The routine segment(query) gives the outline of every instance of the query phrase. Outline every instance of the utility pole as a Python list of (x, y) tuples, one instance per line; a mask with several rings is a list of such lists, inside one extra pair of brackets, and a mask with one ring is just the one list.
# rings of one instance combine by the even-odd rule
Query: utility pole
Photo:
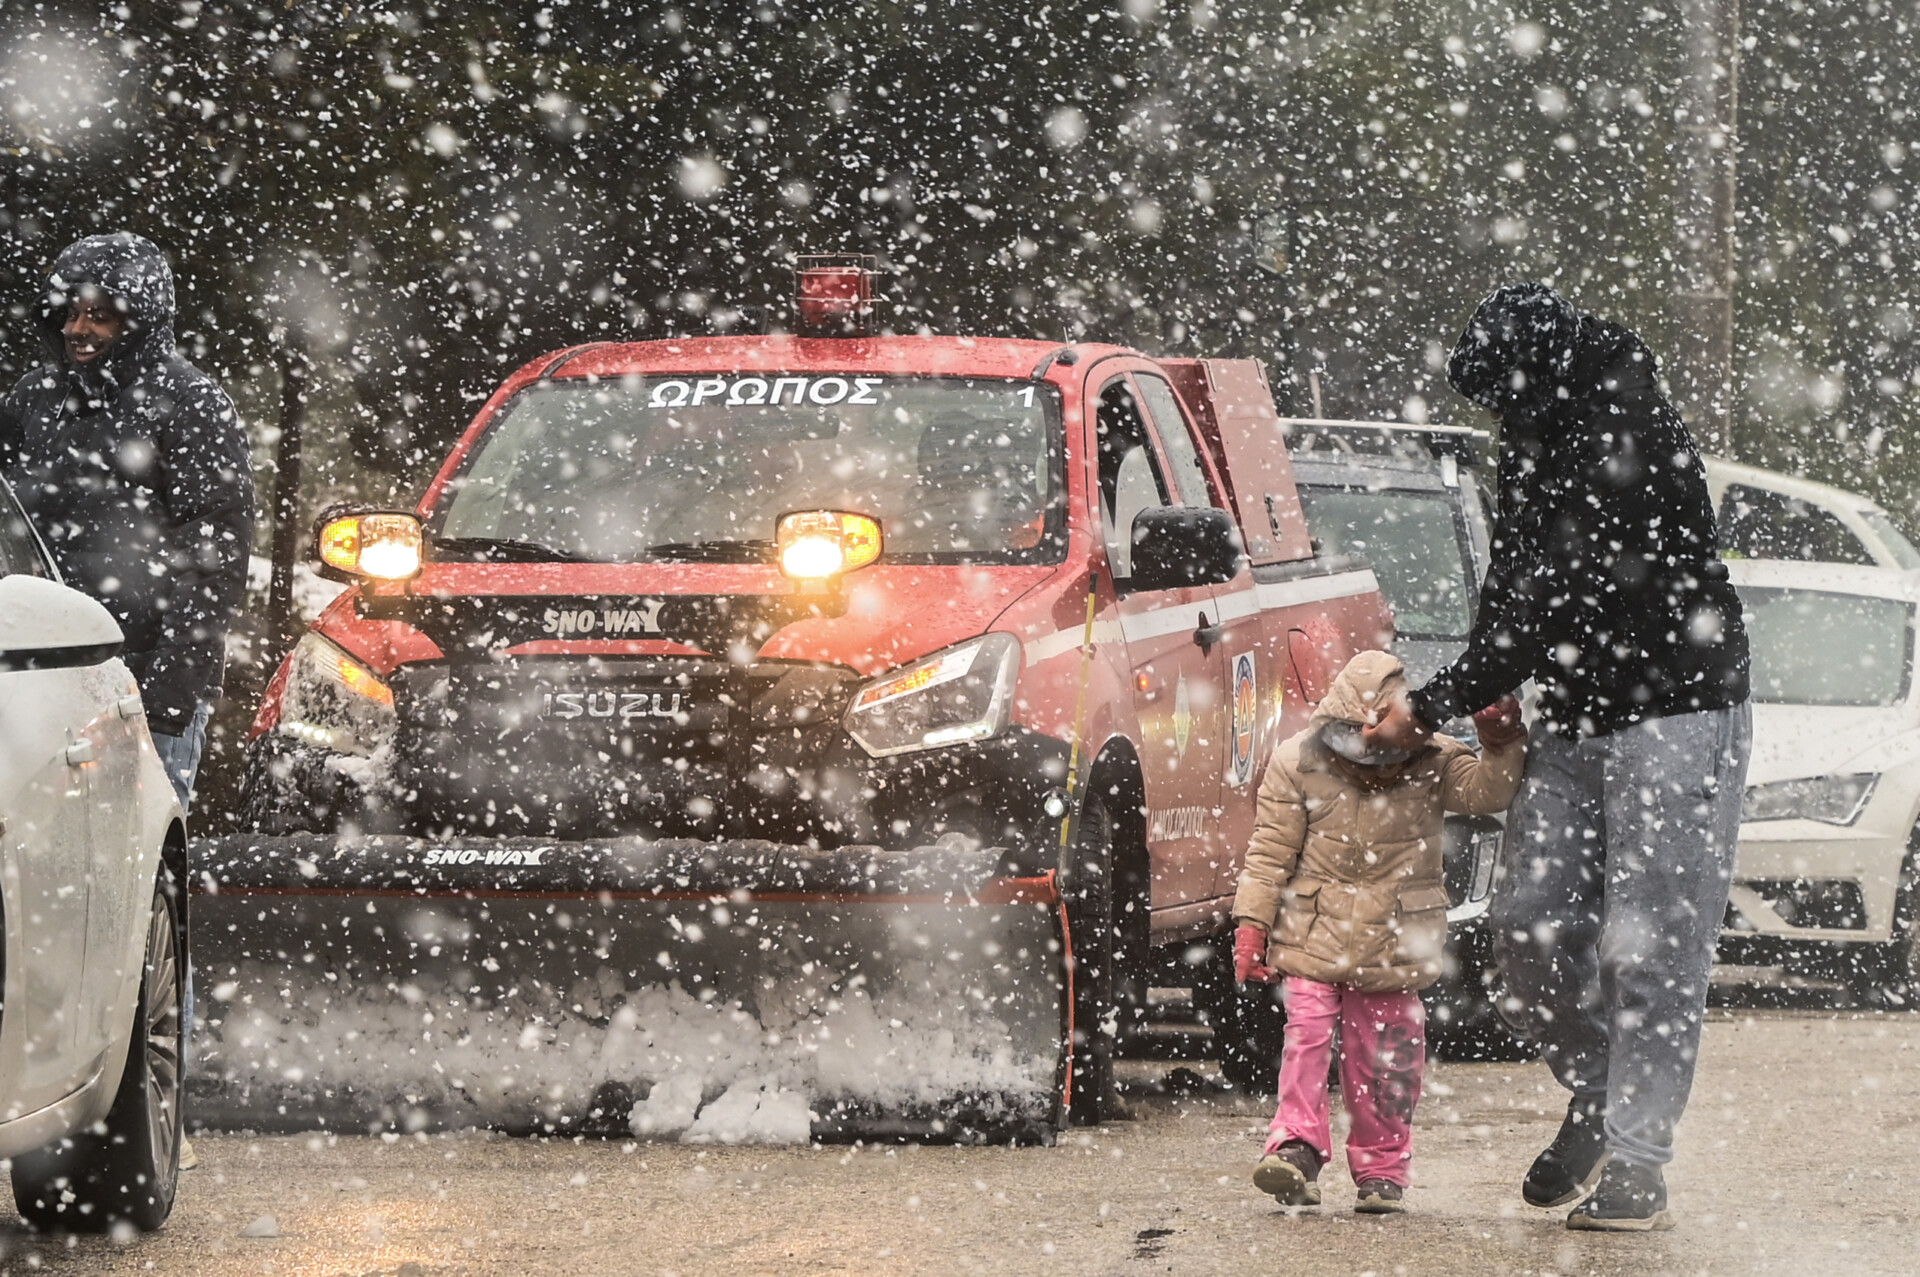
[(1680, 0), (1682, 38), (1681, 75), (1675, 110), (1680, 163), (1675, 201), (1673, 312), (1677, 341), (1669, 376), (1676, 402), (1704, 452), (1731, 457), (1734, 448), (1732, 358), (1739, 48), (1739, 0)]

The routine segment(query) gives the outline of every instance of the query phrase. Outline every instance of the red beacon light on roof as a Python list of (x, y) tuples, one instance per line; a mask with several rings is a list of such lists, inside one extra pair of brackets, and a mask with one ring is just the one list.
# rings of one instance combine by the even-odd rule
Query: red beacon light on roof
[(872, 284), (875, 257), (863, 254), (818, 254), (800, 256), (796, 269), (796, 304), (800, 334), (811, 337), (835, 336), (860, 337), (870, 335), (873, 309)]

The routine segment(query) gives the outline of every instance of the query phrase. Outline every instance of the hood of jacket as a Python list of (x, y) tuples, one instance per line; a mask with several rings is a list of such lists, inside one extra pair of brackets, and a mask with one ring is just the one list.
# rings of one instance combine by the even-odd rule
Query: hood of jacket
[(1497, 288), (1479, 303), (1457, 342), (1448, 362), (1448, 382), (1463, 396), (1501, 415), (1508, 425), (1522, 426), (1550, 410), (1561, 394), (1574, 365), (1581, 329), (1579, 312), (1551, 287), (1536, 283), (1516, 283)]
[[(173, 274), (164, 252), (149, 239), (124, 231), (82, 238), (61, 251), (49, 273), (39, 316), (41, 337), (54, 362), (66, 368), (86, 392), (97, 395), (103, 388), (129, 385), (137, 370), (164, 359), (174, 351), (175, 293)], [(97, 288), (118, 303), (126, 320), (124, 330), (97, 362), (80, 368), (67, 363), (62, 330), (72, 299), (88, 285)]]
[(1373, 709), (1395, 694), (1407, 690), (1409, 685), (1404, 665), (1398, 658), (1384, 651), (1364, 651), (1354, 656), (1335, 678), (1309, 719), (1308, 729), (1316, 733), (1332, 722), (1363, 723)]
[(1365, 651), (1354, 656), (1340, 672), (1309, 719), (1307, 740), (1302, 748), (1302, 766), (1309, 769), (1328, 768), (1365, 789), (1394, 785), (1427, 750), (1423, 748), (1390, 763), (1361, 764), (1340, 756), (1326, 741), (1326, 729), (1334, 723), (1363, 724), (1374, 708), (1410, 690), (1406, 669), (1400, 659), (1382, 651)]

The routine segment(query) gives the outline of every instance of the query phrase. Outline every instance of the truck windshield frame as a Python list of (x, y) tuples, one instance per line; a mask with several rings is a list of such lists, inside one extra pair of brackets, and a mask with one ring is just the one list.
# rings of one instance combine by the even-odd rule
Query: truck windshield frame
[[(1398, 638), (1419, 641), (1464, 641), (1470, 633), (1478, 589), (1470, 534), (1456, 494), (1446, 489), (1301, 482), (1297, 488), (1311, 534), (1321, 542), (1320, 554), (1358, 553), (1367, 557), (1395, 614)], [(1399, 555), (1378, 553), (1374, 539), (1345, 535), (1357, 525), (1352, 519), (1331, 517), (1335, 512), (1322, 501), (1357, 508), (1362, 503), (1377, 510), (1376, 522), (1398, 523), (1415, 502), (1443, 510), (1451, 536), (1445, 543), (1454, 551), (1448, 563), (1458, 571), (1452, 598), (1408, 599), (1409, 591), (1419, 593), (1413, 566)], [(1440, 551), (1436, 538), (1415, 535), (1399, 548), (1413, 547), (1430, 558)], [(1402, 512), (1389, 519), (1388, 511)], [(1421, 573), (1430, 582), (1434, 574)]]
[(804, 509), (840, 509), (871, 515), (883, 523), (883, 562), (913, 565), (1010, 565), (1062, 563), (1068, 548), (1063, 417), (1058, 389), (1043, 382), (994, 377), (718, 372), (545, 380), (524, 387), (490, 418), (428, 513), (427, 530), (441, 558), (499, 558), (495, 545), (548, 547), (556, 561), (771, 564), (775, 521), (784, 513)]

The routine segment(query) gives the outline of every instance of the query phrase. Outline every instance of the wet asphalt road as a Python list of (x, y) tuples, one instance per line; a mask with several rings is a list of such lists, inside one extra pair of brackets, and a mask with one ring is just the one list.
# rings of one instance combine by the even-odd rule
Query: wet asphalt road
[(511, 1139), (470, 1133), (398, 1138), (202, 1136), (172, 1221), (160, 1234), (127, 1242), (36, 1237), (0, 1218), (0, 1272), (369, 1275), (817, 1273), (1321, 1274), (1909, 1274), (1920, 1270), (1920, 1016), (1838, 1012), (1718, 1010), (1707, 1032), (1702, 1069), (1669, 1180), (1680, 1227), (1667, 1235), (1601, 1236), (1565, 1232), (1560, 1215), (1520, 1204), (1517, 1179), (1554, 1131), (1565, 1101), (1538, 1064), (1434, 1065), (1422, 1108), (1408, 1216), (1356, 1218), (1340, 1160), (1325, 1173), (1327, 1207), (1289, 1217), (1246, 1182), (1269, 1112), (1240, 1099), (1152, 1094), (1174, 1065), (1129, 1064), (1137, 1121), (1071, 1133), (1057, 1148), (719, 1148)]

